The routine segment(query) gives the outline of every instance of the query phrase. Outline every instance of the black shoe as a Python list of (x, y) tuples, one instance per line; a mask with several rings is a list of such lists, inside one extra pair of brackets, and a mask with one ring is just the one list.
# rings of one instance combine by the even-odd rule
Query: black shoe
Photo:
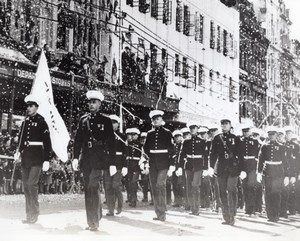
[(114, 213), (112, 212), (108, 212), (107, 214), (106, 212), (106, 216), (114, 216)]
[(185, 209), (186, 211), (190, 211), (191, 210), (190, 206), (186, 206)]
[(30, 222), (30, 220), (26, 219), (21, 221), (23, 222), (21, 223), (25, 224), (29, 224)]
[(136, 207), (136, 203), (134, 202), (133, 202), (128, 205), (131, 207)]
[(173, 204), (172, 207), (180, 207), (180, 205), (178, 204)]
[(160, 221), (164, 222), (166, 219), (166, 217), (154, 217), (153, 220), (156, 221)]
[(144, 202), (148, 202), (148, 199), (145, 199), (145, 198), (141, 201)]
[(36, 217), (32, 217), (29, 221), (30, 224), (35, 224), (38, 220), (38, 216), (34, 216)]
[(98, 231), (98, 227), (90, 227), (89, 230), (93, 232), (94, 232)]
[(84, 229), (86, 230), (90, 230), (90, 227), (89, 226)]
[(116, 215), (120, 214), (122, 211), (122, 209), (118, 209), (116, 213)]
[(155, 204), (152, 202), (152, 201), (148, 204), (152, 206)]

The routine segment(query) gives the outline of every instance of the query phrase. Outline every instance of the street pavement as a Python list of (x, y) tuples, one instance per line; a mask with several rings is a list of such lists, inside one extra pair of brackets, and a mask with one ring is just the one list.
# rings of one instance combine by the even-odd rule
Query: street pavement
[[(93, 240), (152, 240), (152, 241), (165, 239), (180, 240), (239, 240), (262, 240), (266, 241), (270, 240), (300, 240), (300, 215), (290, 216), (289, 219), (282, 219), (277, 223), (270, 223), (264, 214), (259, 216), (249, 217), (241, 211), (238, 212), (235, 226), (222, 225), (222, 215), (203, 208), (199, 217), (191, 216), (187, 212), (177, 208), (169, 208), (166, 222), (154, 221), (151, 219), (155, 216), (152, 207), (140, 202), (136, 208), (130, 208), (125, 204), (124, 210), (120, 215), (112, 217), (106, 217), (105, 214), (101, 221), (99, 231), (95, 232), (85, 231), (86, 220), (83, 195), (75, 195), (40, 195), (41, 209), (41, 214), (37, 223), (33, 225), (22, 224), (21, 220), (24, 215), (24, 197), (20, 195), (0, 197), (0, 234), (1, 240), (37, 240), (41, 241), (52, 240), (80, 240), (84, 241)], [(107, 211), (104, 204), (103, 215)]]

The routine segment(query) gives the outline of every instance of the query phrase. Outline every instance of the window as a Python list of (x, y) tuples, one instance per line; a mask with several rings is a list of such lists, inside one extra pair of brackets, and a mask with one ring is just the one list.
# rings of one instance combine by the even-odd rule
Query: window
[(210, 48), (213, 49), (215, 48), (215, 28), (214, 23), (212, 20), (210, 23)]
[(231, 102), (235, 102), (233, 101), (237, 98), (235, 98), (235, 94), (236, 92), (234, 83), (232, 78), (230, 76), (229, 78), (229, 101)]
[(198, 65), (198, 85), (202, 87), (206, 86), (205, 85), (205, 80), (203, 65)]
[(150, 44), (151, 57), (149, 58), (151, 58), (150, 62), (151, 64), (151, 68), (155, 66), (157, 62), (157, 49), (155, 45), (151, 43)]
[(158, 0), (151, 0), (151, 17), (157, 18), (158, 16)]
[(148, 0), (139, 0), (139, 11), (143, 13), (145, 13), (149, 12), (150, 6), (150, 1)]
[(163, 5), (163, 22), (164, 24), (169, 25), (172, 23), (172, 1), (170, 0), (164, 0)]
[(226, 56), (227, 56), (228, 52), (228, 34), (226, 30), (223, 30), (223, 55)]
[[(126, 4), (131, 6), (132, 8), (133, 6), (133, 1), (135, 0), (126, 0)], [(103, 1), (104, 3), (106, 2), (104, 1)], [(105, 7), (105, 6), (106, 5), (102, 6)]]
[(195, 15), (195, 41), (199, 41), (200, 37), (200, 16), (199, 12), (196, 12)]
[(187, 62), (187, 58), (183, 57), (182, 66), (182, 77), (186, 79), (189, 77), (189, 67)]
[(190, 24), (191, 26), (190, 19), (190, 10), (189, 6), (186, 6), (185, 4), (184, 9), (184, 13), (183, 28), (183, 34), (189, 36), (190, 32)]
[(193, 83), (194, 89), (196, 89), (197, 83), (197, 67), (196, 63), (194, 63), (193, 74)]
[(177, 3), (176, 12), (176, 31), (181, 32), (183, 31), (183, 8), (181, 2), (178, 1)]
[(202, 15), (200, 15), (200, 29), (199, 42), (203, 44), (204, 36), (204, 16)]
[(167, 55), (168, 57), (166, 49), (162, 48), (162, 63), (164, 67), (168, 65), (168, 60)]
[(209, 88), (210, 96), (212, 96), (213, 89), (212, 91), (213, 84), (213, 81), (214, 73), (212, 69), (211, 69), (209, 73)]
[(177, 54), (175, 54), (175, 76), (180, 76), (180, 64), (179, 55)]
[(221, 52), (221, 30), (220, 26), (217, 26), (217, 52), (221, 53), (219, 52)]

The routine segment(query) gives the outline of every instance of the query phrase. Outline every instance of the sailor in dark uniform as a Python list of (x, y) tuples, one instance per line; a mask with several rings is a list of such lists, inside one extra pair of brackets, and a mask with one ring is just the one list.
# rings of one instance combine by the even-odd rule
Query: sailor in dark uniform
[(200, 212), (199, 213), (200, 203), (200, 189), (203, 171), (208, 169), (208, 158), (206, 154), (207, 152), (206, 148), (207, 146), (205, 140), (201, 139), (197, 136), (198, 127), (197, 123), (189, 123), (189, 127), (191, 132), (192, 138), (183, 142), (183, 146), (180, 155), (180, 166), (181, 168), (185, 167), (185, 173), (187, 181), (187, 189), (189, 205), (191, 206), (191, 214), (198, 216)]
[(100, 195), (100, 188), (101, 170), (109, 171), (111, 177), (117, 173), (116, 162), (115, 137), (112, 125), (112, 122), (110, 118), (103, 115), (98, 111), (104, 98), (103, 94), (99, 91), (93, 90), (87, 92), (88, 105), (90, 113), (83, 116), (80, 119), (74, 143), (74, 158), (72, 163), (74, 170), (77, 170), (79, 162), (77, 161), (80, 155), (80, 168), (83, 173), (85, 197), (85, 202), (88, 227), (85, 229), (92, 231), (97, 231), (99, 226), (99, 222), (102, 216), (101, 200)]
[(108, 169), (104, 171), (104, 180), (106, 196), (106, 200), (108, 208), (108, 212), (105, 216), (114, 216), (115, 205), (117, 201), (117, 210), (116, 214), (121, 214), (123, 205), (122, 184), (122, 176), (126, 176), (128, 171), (127, 172), (126, 157), (126, 147), (125, 142), (126, 138), (123, 134), (119, 132), (119, 127), (121, 120), (117, 115), (111, 115), (109, 116), (112, 121), (113, 128), (115, 135), (115, 141), (116, 159), (115, 163), (117, 168), (117, 172), (115, 175), (111, 176)]
[(242, 169), (242, 164), (240, 148), (240, 139), (236, 136), (230, 132), (231, 128), (231, 122), (229, 118), (222, 118), (221, 121), (222, 133), (215, 136), (212, 142), (210, 157), (210, 164), (211, 168), (215, 167), (215, 172), (218, 179), (221, 202), (222, 206), (222, 210), (224, 221), (222, 224), (234, 225), (235, 221), (234, 217), (236, 213), (237, 203), (237, 186), (238, 178)]
[(251, 215), (255, 213), (256, 209), (256, 194), (257, 180), (256, 176), (257, 168), (258, 155), (260, 146), (257, 140), (253, 139), (251, 135), (251, 125), (244, 125), (242, 128), (243, 135), (241, 138), (241, 148), (243, 159), (243, 170), (240, 175), (242, 182), (243, 191), (245, 203), (245, 214)]
[(166, 221), (166, 186), (167, 176), (171, 176), (175, 170), (174, 161), (172, 158), (174, 151), (174, 147), (172, 141), (172, 133), (167, 129), (162, 126), (163, 120), (162, 115), (163, 117), (164, 112), (159, 110), (152, 110), (149, 115), (152, 121), (153, 129), (148, 132), (147, 136), (146, 141), (143, 148), (145, 153), (149, 159), (150, 171), (150, 181), (151, 187), (153, 194), (154, 206), (157, 217), (153, 218), (155, 220)]
[(25, 99), (27, 106), (27, 116), (21, 127), (21, 132), (19, 137), (20, 147), (18, 151), (15, 155), (15, 159), (18, 163), (20, 160), (19, 156), (21, 155), (22, 176), (22, 180), (24, 187), (26, 214), (26, 219), (21, 222), (25, 223), (32, 224), (37, 222), (39, 214), (38, 189), (38, 184), (41, 170), (48, 171), (49, 167), (49, 161), (52, 153), (50, 136), (48, 126), (43, 117), (37, 113), (40, 102), (37, 97), (33, 95), (28, 95)]
[(264, 175), (265, 196), (266, 208), (268, 219), (268, 221), (275, 222), (279, 220), (280, 207), (281, 201), (281, 193), (283, 185), (287, 186), (289, 182), (288, 171), (288, 167), (287, 165), (284, 146), (278, 143), (276, 139), (277, 137), (277, 127), (268, 127), (267, 130), (269, 141), (262, 145), (259, 156), (257, 179), (258, 182), (262, 182), (262, 179)]

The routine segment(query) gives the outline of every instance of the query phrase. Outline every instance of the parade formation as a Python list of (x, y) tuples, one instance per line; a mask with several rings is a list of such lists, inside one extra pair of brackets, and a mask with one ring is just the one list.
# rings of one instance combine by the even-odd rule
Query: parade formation
[(44, 211), (38, 196), (54, 194), (82, 195), (86, 217), (85, 233), (102, 231), (102, 217), (112, 220), (123, 219), (130, 211), (146, 207), (151, 210), (153, 223), (160, 225), (168, 224), (169, 216), (189, 217), (195, 221), (206, 217), (204, 212), (219, 215), (223, 228), (237, 227), (238, 215), (253, 219), (253, 224), (265, 217), (272, 228), (281, 220), (296, 222), (300, 212), (300, 41), (289, 39), (291, 20), (283, 0), (234, 0), (76, 1), (0, 1), (0, 195), (23, 194), (25, 203), (24, 218), (19, 224), (23, 227), (31, 227), (39, 223)]

